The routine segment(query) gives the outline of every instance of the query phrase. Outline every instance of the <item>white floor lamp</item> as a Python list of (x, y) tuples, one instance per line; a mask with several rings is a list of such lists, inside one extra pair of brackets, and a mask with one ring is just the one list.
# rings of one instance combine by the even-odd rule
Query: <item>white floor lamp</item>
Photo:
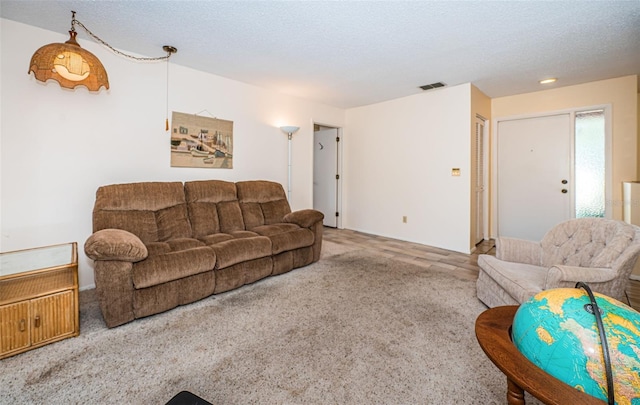
[(283, 126), (279, 128), (284, 132), (288, 134), (288, 196), (289, 204), (291, 201), (290, 197), (291, 193), (291, 177), (292, 155), (292, 135), (299, 130), (299, 127), (293, 126)]

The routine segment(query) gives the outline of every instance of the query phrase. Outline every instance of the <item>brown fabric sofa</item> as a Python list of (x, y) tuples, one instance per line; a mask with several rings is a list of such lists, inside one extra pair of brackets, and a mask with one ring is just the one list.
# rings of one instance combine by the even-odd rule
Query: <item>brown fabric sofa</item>
[(253, 282), (271, 275), (277, 275), (319, 260), (322, 243), (323, 213), (310, 209), (291, 212), (283, 187), (278, 183), (266, 181), (242, 181), (237, 183), (214, 180), (185, 182), (151, 182), (107, 185), (97, 190), (93, 214), (93, 233), (85, 243), (85, 254), (95, 261), (94, 273), (97, 294), (103, 316), (108, 327), (118, 326), (138, 318), (151, 315)]

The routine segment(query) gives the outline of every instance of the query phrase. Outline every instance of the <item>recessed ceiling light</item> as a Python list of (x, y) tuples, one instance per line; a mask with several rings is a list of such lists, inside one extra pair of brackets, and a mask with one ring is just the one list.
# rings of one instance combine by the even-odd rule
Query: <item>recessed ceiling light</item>
[(553, 83), (557, 81), (557, 78), (547, 78), (549, 79), (544, 79), (539, 81), (540, 84), (548, 84)]

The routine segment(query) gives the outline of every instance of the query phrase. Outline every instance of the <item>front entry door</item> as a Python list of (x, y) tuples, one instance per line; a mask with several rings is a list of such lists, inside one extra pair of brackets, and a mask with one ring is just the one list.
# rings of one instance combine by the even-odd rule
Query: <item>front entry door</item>
[(498, 235), (538, 241), (555, 225), (572, 217), (571, 206), (573, 188), (571, 173), (571, 119), (569, 114), (554, 115), (498, 122), (497, 145), (497, 203)]

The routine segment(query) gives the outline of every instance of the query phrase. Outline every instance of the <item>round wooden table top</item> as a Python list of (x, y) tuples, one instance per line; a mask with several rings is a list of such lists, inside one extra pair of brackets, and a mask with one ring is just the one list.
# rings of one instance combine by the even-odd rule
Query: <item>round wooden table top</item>
[(486, 310), (476, 319), (475, 330), (477, 339), (482, 349), (492, 362), (506, 375), (508, 380), (523, 390), (531, 394), (546, 404), (553, 405), (579, 404), (584, 405), (601, 405), (606, 402), (576, 389), (550, 375), (528, 360), (512, 343), (509, 331), (518, 306), (500, 306)]

